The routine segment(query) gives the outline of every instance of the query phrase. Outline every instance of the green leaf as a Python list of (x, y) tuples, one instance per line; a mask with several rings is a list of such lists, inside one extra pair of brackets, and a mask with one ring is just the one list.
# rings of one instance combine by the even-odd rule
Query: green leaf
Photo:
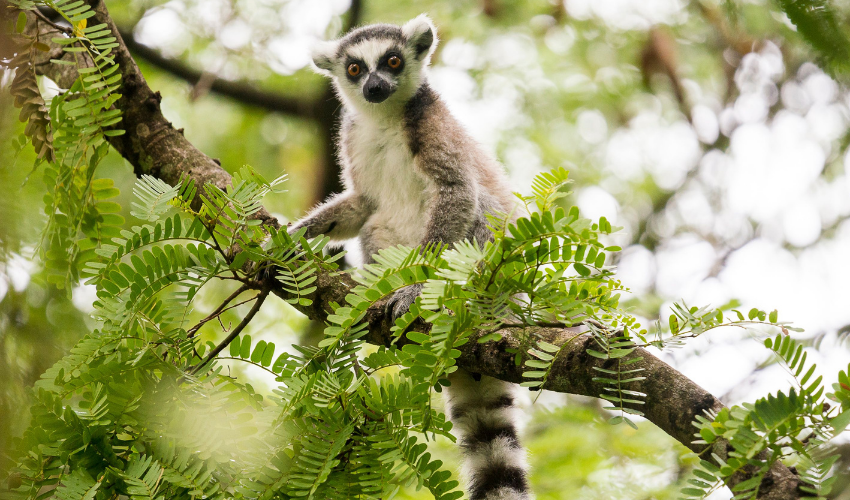
[(671, 314), (669, 317), (668, 321), (670, 329), (670, 331), (674, 334), (678, 333), (679, 331), (679, 324), (678, 319), (675, 314)]
[(242, 340), (240, 344), (240, 348), (239, 355), (242, 359), (249, 359), (251, 352), (251, 335), (245, 335)]
[(590, 269), (588, 268), (584, 265), (580, 263), (575, 263), (574, 266), (575, 270), (583, 277), (588, 277), (591, 273)]
[(850, 409), (845, 409), (842, 413), (830, 420), (830, 424), (833, 428), (836, 435), (844, 431), (850, 423)]
[(252, 354), (250, 360), (255, 363), (259, 364), (262, 360), (264, 355), (267, 344), (267, 342), (261, 339), (255, 346)]
[(16, 27), (16, 33), (23, 33), (26, 26), (27, 21), (27, 17), (25, 11), (20, 11), (17, 18)]

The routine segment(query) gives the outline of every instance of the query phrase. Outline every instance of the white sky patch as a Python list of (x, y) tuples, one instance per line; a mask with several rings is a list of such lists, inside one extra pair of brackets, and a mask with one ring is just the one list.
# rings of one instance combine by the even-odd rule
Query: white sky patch
[[(521, 94), (510, 80), (502, 76), (494, 75), (487, 77), (481, 86), (466, 71), (456, 67), (437, 66), (429, 70), (429, 81), (435, 90), (442, 96), (453, 115), (466, 127), (471, 136), (492, 152), (502, 140), (506, 131), (523, 125), (527, 118), (521, 108)], [(528, 184), (529, 177), (524, 179), (524, 184)]]
[(224, 26), (219, 33), (219, 41), (227, 48), (233, 50), (237, 50), (247, 45), (251, 40), (251, 26), (241, 19), (235, 19)]
[(440, 57), (440, 61), (444, 66), (453, 67), (464, 70), (469, 70), (479, 68), (483, 61), (480, 48), (473, 43), (459, 38), (455, 38), (445, 42), (442, 47)]
[(811, 199), (791, 204), (782, 214), (782, 223), (784, 232), (785, 240), (794, 245), (800, 247), (806, 246), (815, 242), (821, 233), (821, 219), (816, 206)]
[(717, 115), (712, 109), (704, 105), (697, 105), (691, 110), (693, 125), (696, 133), (700, 141), (707, 144), (712, 144), (719, 138), (719, 124)]
[(850, 312), (847, 307), (846, 283), (850, 282), (850, 263), (846, 257), (850, 249), (850, 227), (844, 227), (834, 239), (822, 242), (802, 252), (797, 258), (790, 252), (764, 239), (758, 238), (732, 254), (720, 276), (721, 281), (728, 287), (732, 296), (740, 299), (747, 307), (778, 308), (780, 320), (789, 320), (811, 333), (834, 330), (850, 322)]
[(280, 19), (287, 27), (289, 32), (317, 37), (323, 37), (333, 17), (344, 13), (350, 5), (350, 0), (333, 0), (327, 1), (305, 0), (288, 0), (279, 10)]
[(839, 139), (846, 130), (847, 126), (847, 122), (845, 114), (846, 108), (842, 106), (822, 104), (818, 103), (811, 107), (806, 114), (806, 121), (812, 136), (820, 141), (824, 146), (828, 146), (831, 142)]
[(728, 328), (721, 330), (714, 330), (699, 338), (689, 341), (683, 349), (674, 351), (663, 358), (684, 374), (709, 392), (719, 397), (731, 390), (752, 372), (759, 362), (765, 358), (766, 348), (755, 341), (742, 340), (742, 331), (738, 329)]
[(605, 165), (615, 175), (628, 179), (638, 178), (642, 172), (650, 172), (657, 184), (664, 189), (674, 189), (682, 183), (686, 174), (700, 158), (701, 152), (697, 135), (687, 122), (681, 121), (665, 124), (658, 113), (646, 111), (639, 114), (631, 120), (628, 127), (615, 131), (608, 143), (605, 152)]
[(532, 66), (537, 64), (537, 51), (532, 39), (526, 35), (514, 34), (504, 34), (506, 35), (493, 36), (488, 40), (483, 49), (483, 56), (490, 66), (494, 68), (522, 68)]
[(682, 0), (643, 0), (639, 2), (631, 0), (565, 0), (565, 5), (570, 16), (581, 20), (598, 17), (611, 27), (623, 30), (642, 30), (649, 29), (652, 25), (660, 23), (671, 24), (683, 21), (687, 17)]
[(675, 196), (675, 208), (681, 218), (686, 221), (689, 228), (701, 234), (708, 234), (714, 229), (713, 225), (715, 217), (714, 211), (705, 193), (703, 188), (696, 183), (692, 183), (682, 188)]
[(502, 156), (509, 173), (509, 185), (513, 187), (515, 191), (526, 193), (530, 192), (528, 179), (532, 178), (536, 175), (546, 170), (542, 164), (541, 153), (538, 145), (522, 137), (516, 137), (505, 149)]
[(728, 287), (715, 277), (709, 277), (698, 284), (689, 298), (688, 304), (700, 307), (707, 305), (717, 307), (727, 303), (732, 299)]
[(604, 216), (615, 226), (618, 222), (619, 204), (615, 198), (608, 192), (597, 186), (591, 186), (581, 190), (577, 197), (577, 203), (582, 215), (595, 221)]
[(803, 197), (819, 176), (824, 166), (825, 156), (821, 147), (814, 141), (806, 137), (805, 121), (798, 115), (787, 112), (779, 112), (770, 127), (760, 124), (741, 125), (732, 135), (730, 151), (735, 163), (734, 168), (730, 169), (726, 184), (728, 188), (724, 194), (728, 206), (761, 222), (774, 217), (786, 208), (790, 200), (797, 200)]
[(692, 235), (684, 235), (671, 240), (656, 252), (656, 259), (658, 272), (656, 285), (658, 292), (667, 297), (683, 297), (687, 299), (707, 276), (716, 258), (716, 252), (710, 244)]
[(310, 64), (310, 51), (317, 40), (315, 37), (297, 34), (286, 34), (272, 39), (268, 44), (268, 48), (272, 56), (268, 62), (271, 69), (278, 73), (287, 75), (295, 72)]
[(824, 73), (818, 67), (810, 68), (812, 74), (804, 79), (802, 86), (805, 91), (810, 101), (816, 104), (826, 104), (830, 103), (836, 99), (838, 95), (838, 87), (837, 83)]
[(178, 13), (171, 8), (165, 7), (149, 9), (135, 27), (135, 36), (138, 42), (148, 46), (160, 49), (166, 57), (175, 57), (181, 55), (191, 42), (191, 37)]
[(762, 95), (754, 93), (747, 93), (740, 96), (734, 103), (734, 111), (737, 122), (742, 123), (759, 122), (763, 120), (767, 117), (769, 111), (767, 102)]
[(577, 121), (577, 125), (580, 137), (587, 142), (591, 144), (600, 144), (607, 138), (608, 130), (607, 122), (603, 114), (597, 110), (584, 110), (578, 116)]
[(576, 36), (575, 30), (569, 26), (554, 26), (548, 30), (545, 36), (544, 41), (548, 49), (557, 54), (563, 55), (568, 52), (575, 42)]
[(5, 273), (12, 287), (16, 292), (20, 292), (26, 289), (30, 282), (32, 273), (36, 270), (36, 264), (31, 260), (16, 254), (6, 262)]
[(783, 106), (788, 110), (802, 114), (806, 112), (811, 105), (811, 100), (807, 92), (798, 82), (792, 80), (784, 83), (781, 89), (781, 98)]
[(97, 298), (96, 292), (98, 288), (94, 285), (87, 285), (82, 283), (72, 290), (72, 304), (79, 310), (86, 313), (90, 313), (94, 311), (94, 302)]
[(655, 257), (653, 253), (641, 245), (632, 245), (622, 251), (617, 267), (617, 278), (620, 279), (625, 287), (630, 288), (635, 295), (639, 295), (645, 292), (651, 287), (655, 280), (656, 272)]

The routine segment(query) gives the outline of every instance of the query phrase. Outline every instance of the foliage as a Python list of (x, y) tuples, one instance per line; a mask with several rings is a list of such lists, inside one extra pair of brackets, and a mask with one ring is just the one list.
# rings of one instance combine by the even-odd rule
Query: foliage
[[(49, 47), (34, 37), (21, 36), (26, 41), (10, 64), (18, 70), (13, 92), (22, 107), (20, 119), (28, 122), (26, 137), (30, 139), (38, 154), (35, 168), (45, 162), (43, 177), (48, 189), (44, 199), (44, 210), (48, 220), (40, 246), (49, 281), (61, 287), (67, 287), (80, 279), (77, 271), (87, 262), (97, 260), (96, 251), (104, 241), (117, 235), (125, 219), (116, 213), (121, 207), (110, 200), (119, 194), (109, 179), (95, 179), (95, 171), (108, 150), (105, 137), (121, 135), (124, 131), (115, 127), (121, 122), (121, 110), (112, 107), (118, 99), (121, 75), (111, 53), (118, 44), (105, 24), (88, 26), (87, 20), (96, 14), (86, 2), (67, 0), (35, 2), (23, 0), (13, 2), (18, 8), (32, 11), (39, 7), (50, 7), (73, 27), (51, 41), (61, 46), (65, 57), (51, 59), (51, 63), (62, 66), (73, 66), (79, 75), (69, 90), (53, 99), (47, 112), (36, 84), (34, 70), (36, 50), (47, 51)], [(19, 26), (21, 32), (27, 18), (22, 9)]]
[[(800, 489), (812, 498), (823, 499), (828, 498), (836, 477), (830, 473), (838, 457), (832, 452), (829, 441), (844, 430), (850, 422), (850, 409), (847, 405), (850, 388), (846, 383), (850, 369), (839, 373), (839, 382), (834, 385), (835, 392), (825, 394), (821, 376), (815, 377), (816, 364), (806, 365), (807, 353), (801, 345), (789, 337), (779, 334), (773, 339), (765, 339), (765, 346), (775, 352), (794, 377), (797, 386), (786, 393), (781, 391), (750, 403), (723, 409), (718, 413), (697, 417), (698, 440), (693, 443), (706, 445), (715, 463), (703, 459), (683, 492), (686, 498), (704, 498), (721, 486), (729, 484), (736, 499), (756, 498), (766, 473), (774, 463), (780, 460), (795, 459), (803, 484)], [(729, 449), (727, 456), (719, 456), (713, 445), (720, 440), (728, 441)], [(732, 482), (734, 476), (745, 468), (753, 474), (748, 480)], [(826, 399), (842, 402), (839, 406), (831, 408)]]
[[(189, 204), (196, 191), (189, 183), (172, 188), (149, 176), (138, 180), (136, 210), (148, 223), (125, 231), (98, 250), (100, 262), (90, 262), (85, 271), (99, 290), (93, 315), (102, 324), (45, 373), (37, 384), (31, 424), (20, 444), (19, 493), (26, 498), (55, 493), (59, 499), (121, 494), (136, 498), (189, 498), (201, 493), (208, 498), (384, 498), (411, 484), (426, 489), (437, 499), (459, 498), (458, 483), (420, 438), (451, 437), (451, 423), (431, 405), (433, 391), (441, 391), (460, 351), (476, 332), (491, 332), (474, 339), (481, 343), (499, 338), (507, 329), (529, 346), (528, 354), (517, 352), (517, 361), (526, 365), (527, 386), (541, 388), (561, 347), (532, 338), (532, 325), (583, 322), (589, 326), (599, 349), (589, 351), (593, 356), (622, 360), (636, 348), (631, 333), (641, 325), (617, 307), (619, 284), (604, 265), (607, 250), (598, 239), (613, 230), (604, 219), (596, 224), (580, 217), (576, 209), (537, 212), (515, 219), (493, 217), (495, 241), (461, 243), (452, 248), (387, 248), (355, 275), (359, 283), (329, 317), (323, 338), (316, 347), (295, 345), (298, 354), (278, 353), (276, 345), (239, 334), (252, 313), (220, 345), (201, 344), (195, 334), (201, 324), (186, 329), (187, 312), (199, 290), (215, 280), (236, 281), (243, 286), (217, 309), (216, 316), (244, 291), (257, 290), (252, 311), (259, 309), (267, 294), (268, 269), (275, 268), (293, 303), (309, 306), (318, 269), (333, 270), (333, 259), (320, 254), (328, 239), (308, 240), (268, 227), (269, 238), (251, 218), (265, 195), (277, 189), (283, 178), (268, 182), (246, 166), (225, 191), (207, 185), (202, 207), (195, 212)], [(364, 357), (365, 313), (373, 304), (406, 286), (423, 284), (423, 295), (395, 325), (395, 343)], [(630, 366), (641, 358), (631, 358), (596, 379), (608, 385), (601, 396), (622, 412), (611, 423), (625, 421), (643, 395), (626, 387), (641, 379)], [(279, 386), (272, 398), (263, 398), (248, 385), (224, 374), (217, 359), (240, 361), (266, 370)], [(677, 313), (693, 334), (721, 325), (717, 315), (681, 308)], [(811, 452), (806, 476), (820, 492), (829, 487), (828, 461)], [(532, 198), (542, 207), (561, 184), (552, 183)], [(432, 324), (428, 334), (408, 329), (418, 317)], [(787, 411), (797, 395), (767, 406)], [(227, 415), (201, 425), (196, 422), (207, 415)], [(674, 328), (672, 338), (681, 337), (684, 329)], [(760, 310), (750, 314), (758, 322)]]
[(801, 34), (822, 59), (825, 67), (834, 74), (845, 77), (850, 69), (848, 65), (850, 58), (850, 39), (847, 35), (846, 28), (841, 26), (840, 15), (829, 0), (777, 0), (780, 7)]

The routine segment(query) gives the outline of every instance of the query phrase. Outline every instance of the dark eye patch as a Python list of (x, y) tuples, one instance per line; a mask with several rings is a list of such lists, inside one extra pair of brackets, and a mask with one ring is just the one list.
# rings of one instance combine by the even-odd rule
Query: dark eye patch
[[(368, 69), (367, 65), (363, 61), (359, 59), (350, 58), (345, 61), (345, 70), (347, 78), (351, 81), (354, 82), (358, 81), (363, 75), (368, 73)], [(352, 64), (357, 64), (360, 69), (359, 73), (355, 76), (351, 75), (348, 70)]]
[[(395, 50), (391, 50), (386, 53), (379, 59), (378, 68), (386, 70), (393, 73), (399, 73), (403, 70), (405, 65), (405, 61), (401, 51)], [(394, 68), (390, 66), (389, 62), (392, 57), (397, 57), (401, 61), (400, 65)]]

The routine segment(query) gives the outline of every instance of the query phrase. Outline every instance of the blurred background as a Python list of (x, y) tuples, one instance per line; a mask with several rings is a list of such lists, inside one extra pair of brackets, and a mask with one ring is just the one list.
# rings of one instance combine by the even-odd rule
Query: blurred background
[[(266, 207), (283, 221), (294, 219), (340, 187), (333, 142), (339, 105), (325, 80), (309, 71), (309, 47), (318, 40), (335, 37), (352, 26), (376, 22), (401, 23), (425, 11), (435, 20), (441, 40), (429, 78), (462, 123), (503, 162), (517, 192), (529, 193), (532, 176), (551, 167), (565, 166), (576, 183), (568, 201), (592, 219), (603, 215), (623, 229), (612, 242), (625, 248), (615, 263), (631, 293), (625, 304), (647, 324), (666, 320), (672, 301), (718, 306), (738, 298), (745, 308), (779, 309), (779, 318), (800, 326), (828, 386), (850, 359), (850, 98), (840, 70), (850, 52), (840, 39), (808, 44), (776, 2), (758, 0), (109, 0), (108, 6), (151, 87), (162, 92), (162, 111), (194, 144), (232, 171), (247, 163), (269, 177), (289, 174), (289, 192), (266, 199)], [(83, 284), (69, 292), (48, 288), (33, 257), (45, 219), (41, 209), (44, 187), (30, 147), (16, 153), (11, 143), (23, 130), (8, 94), (9, 74), (0, 73), (0, 334), (0, 477), (9, 466), (10, 441), (26, 427), (29, 389), (40, 374), (95, 325), (89, 317), (94, 289)], [(526, 440), (530, 448), (533, 485), (539, 499), (674, 499), (695, 459), (682, 446), (645, 421), (638, 430), (605, 424), (605, 412), (596, 400), (545, 393), (529, 410)], [(657, 354), (728, 404), (737, 404), (789, 386), (789, 377), (761, 345), (757, 331), (714, 331), (678, 350)], [(282, 302), (269, 300), (249, 329), (252, 337), (281, 344), (311, 342), (321, 329)], [(132, 168), (113, 152), (98, 173), (116, 180), (128, 221), (133, 181)], [(843, 459), (834, 498), (850, 499), (850, 443), (839, 439)], [(198, 318), (210, 312), (229, 290), (212, 288), (198, 301)], [(268, 377), (234, 366), (232, 370), (262, 388), (274, 385)], [(840, 34), (850, 8), (844, 1), (833, 4)], [(437, 452), (456, 467), (456, 451), (442, 442)], [(346, 265), (356, 266), (360, 258), (351, 244)], [(48, 96), (58, 92), (50, 80), (41, 82)], [(428, 498), (423, 492), (408, 491), (401, 498)], [(234, 310), (229, 318), (237, 321), (246, 311)]]

